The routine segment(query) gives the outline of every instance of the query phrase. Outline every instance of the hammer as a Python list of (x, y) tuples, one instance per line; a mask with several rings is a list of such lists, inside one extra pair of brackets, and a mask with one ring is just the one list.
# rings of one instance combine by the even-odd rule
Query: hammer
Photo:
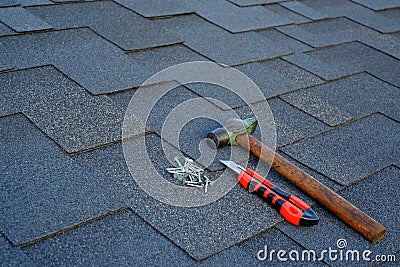
[(231, 119), (227, 121), (225, 127), (216, 129), (208, 134), (207, 137), (214, 141), (215, 145), (219, 147), (238, 144), (250, 151), (255, 155), (293, 183), (322, 205), (371, 242), (374, 243), (380, 240), (386, 232), (386, 228), (381, 224), (366, 214), (342, 197), (310, 175), (283, 157), (276, 153), (270, 148), (251, 136), (257, 125), (257, 121), (254, 117), (243, 120), (237, 119)]

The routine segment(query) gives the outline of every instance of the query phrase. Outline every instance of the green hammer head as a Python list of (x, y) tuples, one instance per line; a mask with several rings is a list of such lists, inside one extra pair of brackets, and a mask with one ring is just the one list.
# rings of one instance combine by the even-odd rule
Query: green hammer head
[(231, 144), (236, 146), (236, 136), (244, 134), (252, 134), (257, 126), (258, 121), (254, 118), (248, 118), (243, 120), (237, 119), (229, 119), (225, 124), (224, 128), (219, 128), (214, 130), (207, 135), (208, 138), (214, 141), (216, 147), (223, 147)]

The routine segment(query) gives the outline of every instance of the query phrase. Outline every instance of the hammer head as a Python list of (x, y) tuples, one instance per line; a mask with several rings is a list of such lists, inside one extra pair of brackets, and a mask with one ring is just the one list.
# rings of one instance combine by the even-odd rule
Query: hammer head
[(252, 134), (257, 126), (258, 121), (254, 118), (248, 118), (243, 120), (237, 119), (229, 119), (225, 124), (224, 128), (219, 128), (214, 130), (206, 135), (209, 139), (213, 140), (216, 147), (223, 147), (231, 144), (236, 146), (236, 136), (244, 134)]

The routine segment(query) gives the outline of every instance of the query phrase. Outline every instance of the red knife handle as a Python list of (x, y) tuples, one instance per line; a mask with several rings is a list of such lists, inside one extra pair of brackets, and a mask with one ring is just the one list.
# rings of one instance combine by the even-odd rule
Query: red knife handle
[(256, 194), (263, 199), (282, 215), (287, 221), (295, 225), (300, 226), (309, 226), (317, 224), (319, 222), (319, 218), (311, 208), (305, 209), (307, 210), (302, 210), (291, 202), (286, 200), (278, 194), (257, 179), (254, 178), (250, 175), (244, 172), (241, 172), (238, 178), (239, 182), (245, 189), (249, 190), (250, 187), (253, 188), (252, 193)]
[(269, 187), (274, 191), (280, 195), (282, 197), (290, 201), (303, 210), (307, 210), (311, 207), (308, 205), (303, 201), (299, 198), (287, 192), (278, 186), (273, 184), (273, 183), (266, 179), (262, 176), (253, 170), (248, 168), (247, 167), (246, 172), (249, 174), (260, 181), (262, 183)]

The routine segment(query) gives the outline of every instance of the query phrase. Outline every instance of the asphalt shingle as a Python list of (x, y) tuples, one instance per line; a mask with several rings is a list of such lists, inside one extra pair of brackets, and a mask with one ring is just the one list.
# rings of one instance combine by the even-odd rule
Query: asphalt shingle
[[(147, 124), (146, 129), (155, 131), (159, 134), (161, 134), (161, 130), (164, 122), (166, 118), (173, 109), (180, 104), (191, 99), (198, 97), (198, 96), (183, 86), (177, 86), (177, 87), (170, 91), (161, 98), (157, 103), (150, 113), (147, 118), (141, 118), (142, 120), (146, 119)], [(133, 90), (109, 95), (110, 98), (122, 108), (120, 109), (126, 110), (130, 101), (134, 96), (136, 90)], [(159, 90), (157, 85), (154, 86), (144, 87), (137, 90), (145, 90), (149, 92), (149, 95), (153, 95), (157, 94), (152, 92)], [(142, 116), (141, 114), (137, 114), (138, 118)]]
[(351, 74), (356, 71), (352, 70), (347, 72), (339, 68), (333, 66), (328, 63), (321, 60), (307, 53), (295, 53), (288, 56), (283, 57), (283, 59), (316, 75), (326, 80), (332, 80), (346, 75)]
[(183, 45), (179, 44), (177, 45), (167, 46), (139, 52), (132, 53), (128, 53), (129, 60), (137, 62), (140, 65), (136, 68), (145, 75), (139, 76), (139, 73), (132, 75), (132, 73), (125, 73), (126, 77), (134, 76), (137, 82), (136, 86), (140, 85), (146, 80), (158, 72), (166, 68), (177, 64), (189, 62), (194, 61), (203, 61), (207, 60), (205, 57)]
[[(273, 183), (280, 186), (282, 188), (298, 197), (304, 201), (311, 206), (312, 206), (316, 203), (313, 199), (283, 176), (263, 162), (261, 162), (257, 157), (248, 162), (246, 166), (256, 171), (256, 167), (258, 173), (264, 176)], [(312, 176), (317, 180), (328, 187), (334, 191), (336, 191), (342, 188), (340, 184), (325, 176), (302, 164), (293, 158), (286, 154), (280, 150), (277, 150), (276, 153), (277, 153), (291, 162)]]
[[(392, 201), (398, 196), (398, 187), (396, 183), (400, 177), (400, 173), (397, 167), (391, 166), (377, 173), (355, 185), (340, 192), (342, 196), (382, 224), (388, 228), (387, 232), (383, 239), (376, 244), (372, 244), (346, 225), (336, 217), (323, 208), (316, 207), (316, 211), (320, 217), (320, 223), (316, 226), (308, 228), (302, 228), (294, 227), (284, 222), (276, 226), (297, 242), (308, 249), (312, 249), (320, 255), (323, 250), (328, 250), (330, 246), (334, 250), (343, 251), (343, 259), (329, 260), (328, 254), (324, 255), (329, 264), (336, 266), (342, 266), (344, 261), (348, 265), (367, 265), (371, 264), (362, 260), (362, 252), (367, 249), (373, 252), (369, 257), (372, 261), (377, 254), (394, 254), (399, 248), (400, 244), (397, 237), (400, 233), (400, 229), (396, 219), (396, 214), (400, 211), (398, 205)], [(358, 250), (359, 254), (359, 261), (346, 261), (346, 250)], [(345, 248), (340, 249), (337, 245), (337, 239), (345, 239), (346, 243)], [(378, 192), (380, 188), (384, 188), (383, 192)], [(340, 257), (340, 253), (333, 253), (338, 257)]]
[[(75, 160), (93, 171), (93, 175), (97, 177), (111, 177), (116, 190), (114, 194), (120, 196), (121, 200), (131, 206), (137, 214), (193, 257), (197, 259), (202, 259), (209, 256), (238, 242), (268, 228), (281, 219), (280, 215), (259, 198), (248, 193), (237, 185), (225, 196), (209, 205), (193, 208), (184, 208), (167, 205), (151, 198), (136, 186), (125, 164), (121, 148), (119, 144), (89, 152), (76, 156)], [(164, 177), (168, 175), (163, 169), (172, 165), (164, 158), (159, 138), (154, 135), (148, 135), (147, 150), (153, 160), (154, 166)], [(214, 194), (219, 185), (213, 183), (209, 188), (209, 194)], [(227, 176), (232, 178), (232, 183), (236, 182), (237, 176), (231, 171)], [(254, 214), (250, 221), (247, 214)], [(265, 212), (261, 213), (257, 212), (261, 207)], [(222, 173), (215, 173), (219, 176)]]
[(13, 67), (18, 68), (26, 68), (48, 64), (52, 64), (59, 68), (67, 75), (76, 81), (81, 85), (93, 93), (98, 93), (131, 87), (139, 82), (133, 82), (137, 76), (132, 75), (132, 73), (140, 74), (138, 66), (129, 60), (129, 56), (124, 54), (116, 47), (107, 42), (88, 29), (76, 29), (72, 30), (55, 31), (46, 33), (40, 33), (33, 35), (14, 36), (2, 38), (2, 48), (1, 53), (4, 61)]
[(18, 0), (5, 0), (1, 2), (0, 3), (0, 7), (18, 6), (20, 4), (16, 1)]
[(378, 13), (385, 16), (391, 19), (396, 21), (400, 21), (400, 8), (396, 8), (394, 9), (390, 9), (384, 10)]
[(9, 35), (14, 33), (11, 29), (2, 23), (0, 23), (0, 36)]
[(269, 98), (301, 88), (317, 84), (322, 82), (321, 79), (314, 75), (282, 60), (279, 59), (275, 60), (259, 63), (249, 64), (239, 66), (238, 69), (247, 75), (256, 83), (267, 98)]
[(233, 33), (241, 32), (272, 27), (291, 23), (292, 22), (285, 17), (268, 10), (260, 6), (243, 7), (239, 7), (225, 0), (205, 0), (201, 1), (189, 0), (185, 0), (185, 5), (188, 6), (192, 9), (200, 16), (209, 21)]
[(329, 124), (333, 126), (347, 121), (355, 117), (360, 117), (377, 112), (380, 112), (396, 120), (400, 120), (400, 111), (399, 107), (396, 103), (400, 97), (400, 90), (393, 86), (377, 79), (366, 73), (361, 73), (328, 83), (292, 93), (282, 96), (284, 100)]
[(61, 230), (105, 213), (120, 206), (113, 196), (108, 193), (108, 184), (102, 184), (100, 178), (87, 175), (85, 170), (75, 163), (66, 153), (22, 115), (15, 115), (0, 118), (2, 142), (1, 159), (2, 177), (1, 182), (0, 227), (9, 240), (14, 244), (22, 244)]
[[(273, 27), (274, 26), (288, 24), (292, 22), (288, 17), (280, 13), (276, 13), (270, 10), (257, 5), (253, 6), (245, 5), (248, 7), (240, 7), (228, 1), (222, 0), (213, 1), (209, 0), (197, 1), (190, 0), (180, 1), (163, 1), (153, 0), (149, 2), (143, 3), (139, 1), (133, 1), (118, 0), (117, 2), (130, 9), (133, 10), (146, 17), (155, 17), (176, 15), (194, 12), (205, 19), (233, 33)], [(260, 4), (271, 2), (272, 1), (262, 1)]]
[(395, 0), (383, 0), (379, 1), (367, 0), (353, 0), (353, 2), (355, 2), (359, 4), (367, 7), (376, 11), (381, 10), (395, 8), (400, 6), (399, 2)]
[(254, 259), (244, 251), (241, 249), (236, 245), (233, 246), (215, 255), (202, 261), (197, 265), (195, 266), (216, 266), (214, 267), (221, 266), (226, 266), (230, 265), (237, 266), (247, 266), (254, 265), (255, 263)]
[[(1, 61), (0, 63), (0, 71), (3, 71), (8, 70), (13, 68), (11, 67), (10, 67), (7, 65), (3, 65)], [(8, 104), (3, 105), (5, 106)]]
[(381, 32), (392, 32), (400, 30), (400, 22), (392, 20), (355, 3), (351, 1), (343, 0), (306, 0), (300, 2), (294, 1), (282, 3), (282, 5), (291, 10), (314, 20), (344, 16), (359, 23)]
[[(198, 118), (187, 123), (180, 133), (179, 138), (179, 142), (180, 148), (183, 152), (196, 159), (201, 157), (203, 158), (201, 161), (213, 159), (212, 164), (207, 168), (212, 171), (220, 170), (223, 166), (219, 161), (219, 159), (234, 157), (236, 161), (243, 161), (249, 157), (249, 153), (237, 146), (220, 148), (216, 151), (208, 146), (207, 143), (200, 143), (206, 138), (208, 133), (211, 131), (222, 127), (221, 124), (206, 118)], [(221, 121), (225, 122), (227, 120), (232, 117), (227, 114)], [(210, 157), (216, 152), (215, 158)], [(221, 112), (217, 110), (216, 112)]]
[[(291, 21), (291, 22), (296, 24), (301, 23), (305, 23), (311, 21), (305, 17), (300, 15), (297, 13), (293, 12), (286, 8), (281, 5), (277, 4), (272, 4), (270, 5), (265, 5), (264, 8), (275, 13), (277, 13)], [(277, 2), (279, 1), (274, 1)]]
[(239, 6), (250, 6), (254, 5), (269, 4), (280, 2), (283, 0), (228, 0), (228, 1), (233, 3)]
[(338, 46), (334, 46), (325, 50), (316, 50), (311, 53), (314, 56), (334, 66), (339, 69), (342, 69), (348, 72), (354, 72), (357, 70), (364, 70), (376, 76), (389, 83), (399, 86), (400, 84), (400, 67), (400, 61), (393, 58), (381, 52), (362, 44), (356, 42), (354, 43), (345, 44)]
[(76, 1), (72, 0), (73, 1), (69, 0), (51, 0), (55, 3), (64, 3), (79, 2), (88, 2), (92, 0), (80, 0)]
[[(291, 53), (287, 47), (283, 47), (273, 40), (254, 32), (247, 32), (235, 34), (231, 34), (224, 30), (194, 15), (188, 15), (186, 16), (179, 16), (167, 19), (165, 23), (169, 24), (168, 28), (184, 40), (184, 44), (199, 53), (216, 62), (230, 65), (234, 65), (246, 63), (271, 58)], [(282, 40), (288, 41), (288, 38)], [(242, 47), (246, 47), (245, 51)]]
[[(242, 106), (246, 104), (244, 100), (239, 97), (236, 93), (231, 90), (218, 85), (206, 83), (191, 83), (184, 85), (192, 91), (204, 97), (219, 100), (217, 101), (210, 100), (222, 110), (227, 104), (230, 108), (234, 108)], [(218, 101), (225, 103), (226, 105), (221, 105)]]
[(10, 266), (10, 267), (15, 266), (32, 266), (32, 262), (24, 252), (23, 253), (19, 247), (17, 247), (13, 246), (3, 235), (4, 234), (0, 234), (0, 261), (3, 267)]
[(26, 254), (38, 265), (51, 265), (55, 264), (66, 265), (96, 265), (141, 266), (145, 265), (178, 266), (190, 266), (191, 259), (181, 250), (159, 233), (153, 229), (144, 221), (130, 211), (125, 210), (67, 232), (50, 239), (37, 243), (32, 246), (23, 249)]
[(74, 29), (40, 33), (33, 35), (11, 36), (2, 39), (1, 55), (4, 63), (10, 67), (23, 68), (53, 64), (67, 75), (93, 94), (98, 94), (116, 91), (139, 86), (149, 77), (165, 67), (188, 61), (205, 59), (182, 45), (163, 47), (140, 52), (125, 54), (118, 48), (97, 35), (89, 29)]
[(354, 42), (329, 47), (300, 54), (296, 54), (292, 56), (284, 57), (287, 60), (325, 79), (330, 80), (356, 73), (358, 72), (365, 71), (389, 83), (400, 86), (400, 74), (399, 61), (381, 52), (360, 43)]
[(116, 44), (124, 50), (136, 50), (173, 44), (181, 42), (181, 40), (166, 30), (161, 24), (156, 21), (148, 20), (110, 1), (104, 1), (100, 2), (87, 2), (62, 5), (54, 5), (30, 8), (29, 11), (35, 15), (41, 18), (57, 29), (88, 26), (102, 36)]
[[(233, 246), (221, 252), (216, 255), (205, 260), (197, 265), (202, 266), (263, 266), (271, 264), (275, 266), (287, 266), (290, 262), (287, 255), (278, 258), (276, 252), (280, 249), (284, 249), (288, 252), (292, 250), (302, 251), (302, 247), (289, 238), (284, 234), (275, 228), (273, 228), (238, 245)], [(307, 264), (295, 263), (300, 266), (328, 266), (321, 262), (307, 262)], [(273, 249), (276, 250), (270, 254)]]
[[(273, 99), (268, 101), (268, 103), (273, 115), (275, 123), (277, 140), (276, 145), (278, 147), (292, 143), (303, 138), (312, 136), (329, 129), (329, 127), (323, 123), (308, 115), (302, 111), (290, 105), (278, 98)], [(265, 105), (264, 101), (253, 105), (241, 107), (235, 110), (242, 118), (255, 116), (250, 109), (259, 110), (259, 105)], [(260, 127), (258, 127), (253, 135), (259, 135)], [(265, 120), (267, 116), (260, 116)]]
[(399, 129), (399, 124), (389, 118), (376, 114), (361, 119), (313, 138), (296, 143), (283, 148), (283, 151), (304, 164), (324, 174), (330, 178), (342, 184), (349, 184), (373, 173), (380, 169), (398, 161), (397, 156), (399, 145), (398, 141)]
[[(189, 210), (180, 208), (175, 208), (166, 212), (158, 211), (157, 218), (149, 214), (144, 215), (147, 221), (158, 224), (156, 227), (174, 241), (178, 245), (188, 252), (191, 256), (197, 259), (202, 259), (215, 253), (253, 235), (270, 227), (281, 219), (278, 213), (255, 196), (249, 194), (241, 188), (235, 188), (231, 193), (219, 201), (215, 202), (211, 205)], [(249, 220), (248, 214), (258, 214)], [(261, 207), (265, 212), (259, 213)], [(180, 232), (175, 231), (178, 227)], [(232, 175), (234, 180), (236, 175)], [(150, 209), (155, 209), (152, 205)], [(156, 221), (161, 221), (162, 225)]]
[(53, 2), (49, 0), (4, 0), (0, 2), (0, 7), (15, 6), (21, 5), (22, 6), (27, 6), (44, 5), (53, 4)]
[[(281, 100), (277, 98), (269, 101), (268, 102), (273, 113), (275, 120), (279, 122), (284, 123), (293, 129), (299, 132), (303, 137), (309, 137), (321, 132), (329, 129), (329, 127), (323, 123), (308, 115), (301, 110), (297, 109)], [(278, 140), (279, 138), (279, 130), (278, 132)]]
[(276, 46), (281, 45), (283, 49), (284, 48), (294, 52), (299, 52), (304, 51), (311, 50), (311, 47), (295, 39), (293, 39), (282, 33), (273, 29), (269, 29), (271, 30), (266, 30), (258, 31), (258, 33), (265, 37), (269, 40), (273, 41)]
[[(259, 250), (264, 250), (264, 245), (268, 246), (267, 250), (270, 251), (273, 249), (283, 249), (290, 248), (288, 251), (292, 249), (302, 249), (302, 247), (298, 247), (294, 241), (287, 237), (284, 233), (280, 233), (276, 228), (271, 228), (265, 232), (257, 235), (234, 246), (202, 262), (207, 265), (218, 266), (218, 263), (225, 259), (240, 264), (244, 264), (260, 266), (265, 266), (265, 262), (271, 262), (267, 259), (259, 261), (256, 257)], [(277, 184), (284, 188), (289, 192), (299, 197), (307, 203), (311, 205), (316, 202), (286, 179), (273, 170), (269, 170), (269, 167), (264, 163), (258, 163), (258, 160), (252, 160), (246, 166), (253, 169), (257, 168), (257, 172), (265, 176), (275, 184)], [(292, 158), (279, 152), (282, 155), (324, 184), (333, 190), (338, 190), (341, 186), (328, 178), (303, 165)], [(275, 257), (272, 262), (276, 265), (280, 262)], [(267, 212), (263, 211), (265, 217), (269, 213)], [(316, 266), (321, 265), (317, 261)], [(307, 262), (307, 266), (312, 263)], [(259, 255), (262, 257), (265, 255), (261, 254)], [(287, 265), (287, 262), (282, 263)]]
[(302, 15), (313, 20), (318, 20), (325, 19), (329, 16), (328, 15), (321, 11), (316, 10), (298, 1), (287, 1), (289, 2), (284, 2), (279, 4), (286, 8)]
[(149, 0), (145, 1), (137, 0), (117, 0), (115, 1), (125, 7), (134, 11), (145, 17), (158, 17), (175, 15), (191, 13), (194, 11), (190, 8), (185, 6), (183, 2), (179, 0), (170, 0), (166, 1), (160, 0)]
[[(0, 21), (0, 37), (6, 35), (10, 35), (16, 32), (13, 31), (8, 27), (2, 23)], [(2, 58), (0, 61), (0, 71), (11, 69), (12, 69), (12, 65), (8, 62), (5, 62)], [(4, 103), (4, 105), (7, 105), (7, 103)], [(0, 46), (1, 48), (1, 43)]]
[[(322, 83), (322, 79), (289, 63), (279, 59), (268, 61), (245, 64), (235, 68), (246, 75), (256, 84), (267, 99), (274, 97), (278, 95), (302, 88)], [(193, 83), (185, 85), (191, 90), (202, 96), (216, 99), (223, 102), (233, 109), (254, 102), (247, 103), (230, 90), (217, 85), (201, 83)], [(222, 109), (226, 108), (218, 103), (214, 103)], [(255, 102), (260, 101), (264, 99), (255, 99)]]
[(52, 66), (5, 73), (0, 75), (0, 79), (1, 95), (7, 105), (3, 106), (0, 110), (1, 115), (6, 115), (16, 113), (21, 111), (33, 121), (40, 129), (54, 140), (64, 149), (69, 153), (84, 150), (119, 140), (124, 112), (121, 108), (114, 104), (112, 100), (105, 96), (101, 96), (93, 97), (83, 88), (72, 81), (53, 67)]
[(400, 58), (400, 41), (391, 35), (379, 33), (373, 30), (344, 18), (336, 18), (338, 19), (326, 20), (298, 25), (283, 26), (278, 28), (280, 31), (292, 37), (308, 44), (314, 47), (321, 47), (335, 45), (348, 42), (357, 41), (368, 45), (395, 57)]
[[(218, 123), (210, 118), (210, 114), (214, 114), (215, 119), (223, 122), (232, 117), (229, 112), (224, 112), (210, 102), (202, 98), (197, 98), (198, 96), (183, 86), (174, 89), (163, 96), (152, 109), (152, 110), (147, 118), (142, 118), (147, 114), (134, 113), (139, 119), (146, 121), (148, 130), (153, 130), (176, 147), (179, 147), (181, 151), (193, 158), (199, 160), (201, 164), (206, 164), (199, 158), (202, 154), (211, 156), (215, 151), (206, 144), (202, 144), (203, 151), (198, 150), (200, 142), (206, 138), (208, 132), (222, 126)], [(221, 169), (223, 165), (218, 160), (218, 158), (228, 158), (231, 154), (231, 148), (228, 147), (217, 150), (217, 156), (208, 168), (213, 171)], [(134, 97), (133, 91), (111, 95), (111, 98), (123, 108), (126, 108), (128, 103), (132, 96)], [(171, 111), (179, 115), (173, 118), (171, 129), (167, 130), (163, 129), (165, 123), (168, 115), (171, 115)], [(239, 160), (244, 160), (248, 156), (247, 152), (241, 151), (241, 149), (234, 148)], [(139, 89), (149, 91), (149, 95), (155, 94), (150, 90), (160, 90), (156, 86)], [(185, 105), (180, 108), (179, 105)]]
[(10, 7), (6, 8), (0, 8), (0, 21), (7, 25), (17, 32), (24, 32), (40, 30), (51, 29), (52, 27), (48, 24), (30, 13), (25, 9), (21, 7)]
[(327, 100), (312, 94), (307, 90), (301, 90), (289, 95), (281, 96), (284, 100), (302, 110), (312, 115), (331, 126), (335, 126), (350, 120), (354, 118), (350, 114), (342, 110), (334, 104), (332, 104)]
[[(331, 265), (371, 265), (371, 262), (318, 261), (260, 261), (255, 256), (266, 244), (276, 257), (279, 250), (336, 249), (337, 238), (347, 238), (347, 249), (370, 249), (375, 254), (399, 254), (396, 184), (399, 176), (399, 110), (398, 105), (400, 82), (400, 4), (392, 0), (302, 0), (298, 1), (268, 0), (151, 0), (147, 1), (107, 0), (0, 0), (0, 128), (2, 139), (0, 158), (0, 265), (123, 265), (200, 266)], [(240, 146), (214, 150), (205, 143), (207, 133), (237, 115), (243, 118), (257, 115), (260, 123), (253, 135), (271, 147), (278, 147), (277, 152), (356, 205), (386, 225), (388, 232), (379, 243), (373, 245), (320, 206), (305, 193)], [(291, 226), (266, 203), (237, 185), (237, 175), (217, 161), (230, 158), (243, 166), (247, 165), (270, 179), (311, 204), (321, 218), (320, 225), (308, 228)], [(174, 156), (188, 156), (199, 161), (212, 181), (207, 194), (197, 188), (180, 187), (182, 182), (164, 169), (175, 165)], [(224, 65), (214, 71), (213, 66), (200, 73), (190, 67), (144, 87), (139, 85), (159, 71), (178, 63), (207, 60), (234, 66), (247, 75), (260, 87), (260, 92), (251, 91), (252, 82), (237, 79)], [(183, 84), (188, 81), (203, 81), (223, 82), (229, 89), (203, 83)], [(176, 88), (155, 102), (172, 84)]]

